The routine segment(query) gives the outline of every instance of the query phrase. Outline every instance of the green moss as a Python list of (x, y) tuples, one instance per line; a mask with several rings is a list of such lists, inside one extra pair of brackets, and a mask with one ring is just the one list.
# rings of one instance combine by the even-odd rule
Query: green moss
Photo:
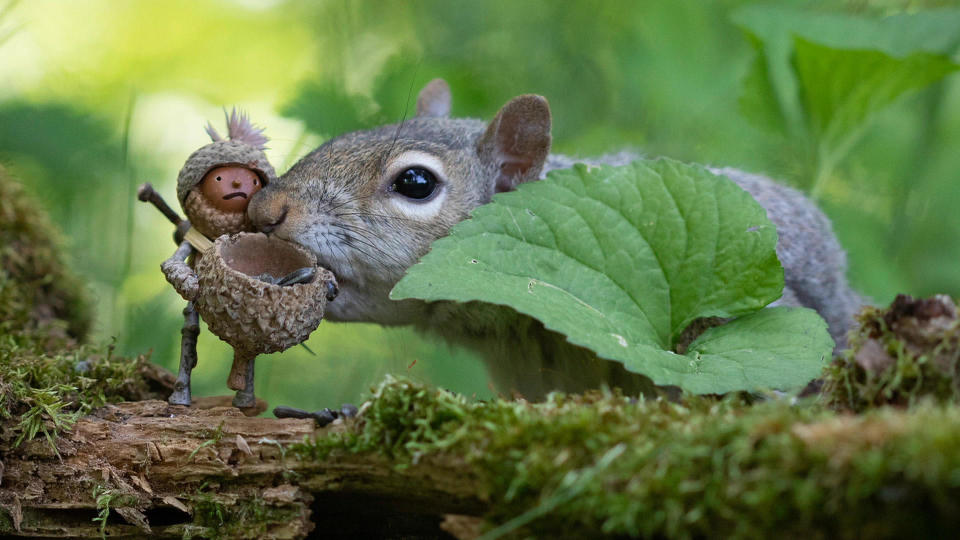
[(18, 346), (46, 350), (54, 350), (84, 339), (90, 325), (90, 317), (84, 297), (82, 284), (68, 269), (62, 258), (62, 239), (38, 205), (25, 194), (21, 186), (13, 181), (0, 166), (0, 337), (14, 341)]
[(943, 296), (917, 300), (901, 294), (889, 308), (865, 308), (858, 316), (859, 325), (850, 334), (850, 348), (825, 371), (823, 399), (833, 407), (857, 412), (883, 405), (909, 406), (925, 399), (940, 403), (960, 404), (960, 324), (953, 301)]
[(4, 508), (0, 507), (0, 533), (13, 533), (15, 530), (13, 524), (12, 519), (8, 511)]
[(191, 535), (209, 538), (260, 537), (267, 534), (272, 525), (282, 525), (299, 518), (299, 509), (291, 507), (278, 507), (270, 505), (258, 497), (228, 502), (219, 498), (217, 494), (207, 490), (207, 484), (203, 484), (194, 494), (187, 497), (191, 502), (194, 519), (189, 531)]
[(220, 502), (213, 494), (203, 491), (207, 485), (205, 483), (191, 498), (195, 525), (215, 530), (219, 530), (224, 527), (227, 516), (226, 506)]
[(92, 495), (96, 503), (98, 514), (92, 521), (99, 523), (99, 531), (102, 539), (106, 537), (106, 528), (111, 510), (111, 508), (123, 507), (136, 505), (138, 501), (136, 497), (129, 494), (123, 493), (117, 490), (108, 488), (101, 485), (96, 485), (93, 490)]
[(539, 537), (612, 535), (684, 537), (754, 537), (775, 534), (849, 537), (940, 534), (960, 526), (955, 500), (960, 496), (960, 408), (922, 405), (909, 412), (890, 409), (874, 411), (859, 417), (843, 416), (809, 403), (795, 406), (780, 401), (748, 406), (738, 398), (716, 401), (701, 398), (682, 405), (659, 401), (632, 403), (618, 394), (597, 392), (578, 397), (553, 394), (541, 405), (499, 400), (474, 404), (461, 397), (403, 380), (389, 380), (380, 386), (358, 425), (347, 433), (298, 444), (291, 449), (304, 458), (322, 457), (334, 452), (382, 452), (404, 467), (428, 458), (463, 460), (479, 472), (483, 484), (477, 492), (489, 494), (492, 506), (487, 519), (506, 528), (493, 530), (492, 538), (517, 528)]
[(59, 432), (70, 428), (80, 416), (106, 403), (139, 398), (150, 394), (148, 383), (141, 374), (148, 359), (144, 356), (131, 358), (113, 356), (113, 346), (79, 346), (52, 354), (40, 353), (18, 347), (13, 340), (0, 340), (0, 355), (4, 360), (0, 365), (0, 439), (14, 442), (15, 446), (40, 434), (45, 436), (52, 448), (56, 451), (55, 440)]
[(194, 449), (189, 455), (187, 459), (188, 462), (192, 460), (201, 449), (210, 446), (217, 444), (223, 438), (223, 428), (224, 424), (222, 421), (215, 430), (211, 433), (206, 430), (198, 436), (202, 437), (209, 437)]
[(12, 442), (14, 446), (42, 434), (56, 452), (55, 440), (58, 432), (70, 428), (80, 415), (108, 402), (141, 397), (149, 394), (147, 383), (140, 374), (146, 360), (143, 356), (131, 359), (114, 357), (112, 345), (93, 346), (82, 343), (90, 323), (82, 292), (83, 288), (61, 260), (60, 237), (44, 214), (0, 168), (0, 440)]

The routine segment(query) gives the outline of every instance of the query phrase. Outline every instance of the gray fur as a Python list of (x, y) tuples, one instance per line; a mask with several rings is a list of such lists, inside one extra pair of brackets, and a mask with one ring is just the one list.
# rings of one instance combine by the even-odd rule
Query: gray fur
[[(536, 321), (509, 308), (480, 303), (391, 301), (388, 292), (430, 247), (475, 208), (490, 201), (496, 189), (509, 188), (518, 181), (535, 180), (547, 171), (571, 166), (574, 161), (623, 165), (637, 157), (629, 151), (584, 161), (548, 153), (550, 141), (550, 112), (545, 100), (538, 96), (521, 96), (506, 104), (489, 126), (480, 121), (434, 116), (446, 106), (445, 86), (434, 82), (418, 101), (422, 114), (403, 123), (344, 135), (332, 139), (299, 161), (291, 170), (253, 195), (248, 212), (256, 227), (305, 246), (337, 275), (341, 294), (326, 307), (328, 320), (370, 322), (387, 325), (411, 325), (421, 331), (479, 351), (499, 387), (535, 400), (551, 390), (580, 391), (606, 384), (622, 387), (627, 393), (649, 392), (653, 386), (648, 378), (625, 371), (620, 364), (603, 360)], [(827, 319), (832, 334), (839, 344), (860, 301), (845, 280), (845, 257), (822, 213), (797, 191), (778, 185), (767, 178), (731, 169), (713, 169), (731, 178), (759, 201), (781, 233), (777, 249), (785, 269), (787, 285), (781, 303), (813, 307)], [(389, 189), (397, 166), (406, 166), (404, 159), (416, 151), (442, 163), (442, 204), (410, 202)], [(511, 173), (504, 183), (504, 170)]]

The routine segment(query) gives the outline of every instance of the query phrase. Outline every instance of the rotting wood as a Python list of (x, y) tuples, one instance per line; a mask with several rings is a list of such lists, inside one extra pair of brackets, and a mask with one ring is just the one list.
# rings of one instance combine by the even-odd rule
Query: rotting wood
[[(111, 506), (104, 533), (111, 538), (177, 538), (193, 536), (299, 538), (310, 536), (334, 537), (447, 537), (440, 527), (445, 514), (479, 515), (486, 507), (476, 494), (470, 471), (456, 463), (423, 463), (400, 469), (382, 457), (334, 454), (322, 462), (303, 460), (284, 450), (289, 444), (345, 429), (342, 422), (318, 430), (312, 420), (247, 417), (238, 409), (226, 407), (204, 409), (170, 405), (164, 401), (152, 400), (109, 405), (82, 419), (58, 441), (59, 459), (43, 438), (30, 441), (15, 450), (0, 446), (4, 469), (0, 493), (7, 534), (25, 536), (100, 538), (100, 523), (94, 520), (106, 506)], [(99, 509), (93, 493), (95, 488), (103, 501)]]

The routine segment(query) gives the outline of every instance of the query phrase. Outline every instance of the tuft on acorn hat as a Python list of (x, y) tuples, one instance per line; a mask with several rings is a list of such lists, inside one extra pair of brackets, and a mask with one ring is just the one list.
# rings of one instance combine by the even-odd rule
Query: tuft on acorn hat
[(209, 122), (205, 129), (214, 142), (202, 147), (191, 154), (179, 173), (177, 183), (177, 197), (182, 206), (190, 191), (203, 179), (207, 172), (217, 167), (233, 165), (239, 165), (250, 169), (259, 175), (264, 186), (276, 180), (276, 173), (263, 152), (267, 138), (263, 133), (263, 129), (253, 126), (246, 114), (238, 111), (234, 108), (228, 115), (225, 111), (228, 130), (228, 139), (223, 139)]

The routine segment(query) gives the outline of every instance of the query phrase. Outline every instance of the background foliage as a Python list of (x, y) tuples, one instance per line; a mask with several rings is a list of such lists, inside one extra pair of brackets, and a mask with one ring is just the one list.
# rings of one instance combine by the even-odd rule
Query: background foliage
[[(151, 1), (116, 3), (105, 0), (0, 2), (0, 160), (44, 204), (67, 236), (76, 269), (85, 279), (96, 304), (96, 339), (117, 336), (119, 353), (134, 354), (153, 348), (155, 362), (176, 367), (182, 302), (163, 279), (157, 265), (172, 252), (171, 228), (155, 210), (134, 202), (136, 185), (149, 180), (172, 202), (175, 175), (190, 152), (205, 143), (202, 125), (208, 118), (218, 124), (224, 104), (246, 107), (272, 138), (269, 157), (280, 172), (330, 134), (399, 119), (408, 111), (412, 92), (437, 75), (452, 83), (455, 115), (490, 118), (505, 101), (520, 93), (541, 93), (552, 103), (556, 152), (590, 155), (628, 147), (655, 155), (763, 172), (817, 193), (850, 254), (851, 278), (857, 289), (882, 303), (898, 292), (960, 294), (960, 188), (960, 77), (954, 74), (891, 101), (849, 140), (846, 132), (803, 122), (822, 117), (830, 103), (817, 102), (817, 114), (797, 119), (779, 102), (799, 132), (758, 121), (758, 104), (770, 101), (756, 85), (767, 32), (779, 23), (800, 35), (804, 53), (822, 45), (810, 35), (832, 27), (817, 16), (853, 15), (871, 18), (920, 13), (934, 22), (958, 16), (948, 2), (875, 0), (779, 3), (809, 12), (809, 17), (746, 17), (742, 1), (665, 0), (590, 2), (355, 2)], [(308, 342), (316, 357), (299, 348), (258, 362), (258, 389), (271, 403), (316, 408), (353, 400), (387, 371), (402, 372), (469, 394), (489, 395), (481, 367), (467, 353), (422, 340), (406, 330), (324, 323)], [(194, 386), (198, 394), (224, 394), (230, 348), (205, 331)], [(923, 27), (915, 34), (938, 37), (936, 53), (958, 59), (959, 40)], [(846, 22), (839, 32), (860, 48), (877, 27)], [(824, 85), (820, 64), (796, 64), (800, 84)], [(913, 51), (894, 43), (887, 52), (905, 57)]]

